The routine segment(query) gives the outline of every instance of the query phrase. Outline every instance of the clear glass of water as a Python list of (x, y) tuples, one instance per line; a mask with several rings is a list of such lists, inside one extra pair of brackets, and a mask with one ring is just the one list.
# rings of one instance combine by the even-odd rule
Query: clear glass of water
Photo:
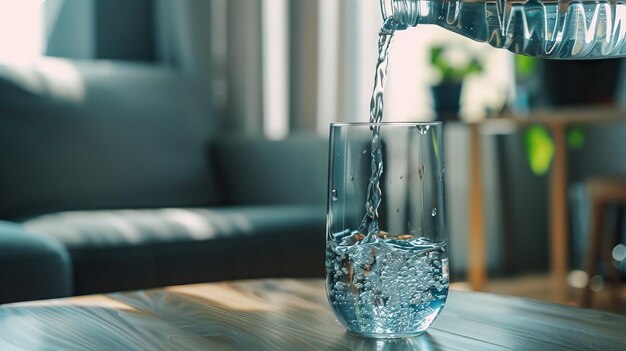
[(330, 160), (326, 252), (326, 288), (329, 301), (337, 317), (349, 332), (362, 336), (381, 338), (394, 338), (415, 336), (424, 333), (442, 310), (447, 297), (449, 283), (445, 207), (442, 125), (437, 123), (366, 123), (332, 124), (330, 136)]

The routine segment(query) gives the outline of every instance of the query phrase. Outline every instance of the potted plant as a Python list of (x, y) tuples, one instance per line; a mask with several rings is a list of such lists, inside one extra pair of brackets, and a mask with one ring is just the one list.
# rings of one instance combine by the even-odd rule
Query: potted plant
[(468, 49), (463, 45), (459, 43), (433, 46), (430, 51), (430, 63), (438, 75), (438, 82), (431, 87), (433, 96), (435, 112), (439, 120), (458, 120), (459, 116), (461, 93), (464, 79), (473, 74), (477, 74), (483, 71), (483, 67), (478, 57), (472, 55)]

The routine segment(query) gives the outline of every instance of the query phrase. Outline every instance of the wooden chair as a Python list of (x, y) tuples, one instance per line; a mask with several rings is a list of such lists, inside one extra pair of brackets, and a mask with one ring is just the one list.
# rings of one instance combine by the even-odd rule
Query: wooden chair
[[(611, 303), (617, 309), (620, 303), (621, 273), (612, 263), (611, 253), (612, 249), (620, 240), (620, 233), (612, 233), (610, 240), (604, 240), (604, 229), (605, 216), (611, 206), (620, 205), (626, 205), (626, 181), (603, 179), (592, 179), (586, 183), (590, 195), (592, 220), (591, 221), (591, 231), (588, 244), (586, 271), (589, 281), (596, 275), (599, 263), (603, 260), (609, 268), (609, 281), (611, 293)], [(580, 303), (582, 307), (591, 307), (592, 303), (592, 292), (589, 282), (584, 289), (582, 294)], [(623, 221), (623, 216), (618, 216), (619, 223), (616, 228), (619, 230)], [(619, 213), (623, 213), (622, 209)]]

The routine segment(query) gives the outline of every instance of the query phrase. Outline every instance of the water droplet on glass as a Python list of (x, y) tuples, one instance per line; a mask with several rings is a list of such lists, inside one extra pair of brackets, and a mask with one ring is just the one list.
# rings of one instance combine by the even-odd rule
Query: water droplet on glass
[(425, 168), (423, 164), (422, 164), (419, 169), (418, 172), (420, 179), (421, 180), (423, 180), (424, 174), (425, 172)]
[(424, 135), (428, 132), (429, 128), (429, 126), (427, 125), (417, 125), (418, 132), (422, 135)]
[(400, 176), (400, 179), (403, 179), (403, 176)]
[(338, 199), (337, 192), (334, 188), (331, 193), (331, 197), (333, 201), (337, 201)]
[(434, 218), (437, 214), (437, 208), (433, 208), (431, 212), (431, 214)]
[(399, 215), (400, 209), (396, 209), (396, 213), (398, 213)]
[(361, 152), (364, 154), (368, 153), (367, 152), (367, 149), (365, 149)]

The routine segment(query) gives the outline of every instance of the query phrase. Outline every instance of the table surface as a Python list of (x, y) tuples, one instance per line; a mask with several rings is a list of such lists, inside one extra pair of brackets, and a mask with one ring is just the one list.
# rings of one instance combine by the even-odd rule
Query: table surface
[(322, 279), (269, 279), (179, 286), (168, 288), (12, 304), (0, 307), (0, 350), (294, 350), (596, 350), (626, 350), (626, 317), (602, 312), (543, 303), (537, 301), (479, 293), (452, 291), (443, 312), (425, 335), (413, 339), (378, 340), (355, 337), (347, 334), (335, 318), (327, 303)]

